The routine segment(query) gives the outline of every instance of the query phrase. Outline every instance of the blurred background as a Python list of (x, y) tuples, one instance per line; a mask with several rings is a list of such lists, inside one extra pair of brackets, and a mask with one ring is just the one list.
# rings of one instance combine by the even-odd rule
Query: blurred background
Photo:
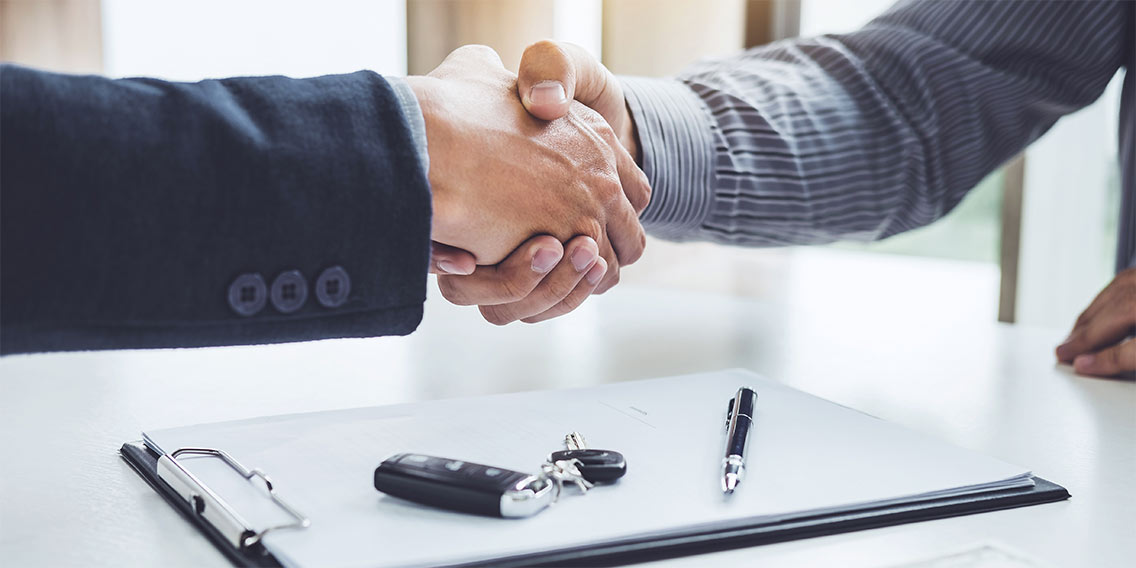
[[(617, 74), (662, 76), (676, 73), (700, 57), (720, 55), (788, 37), (846, 32), (858, 28), (891, 4), (890, 0), (311, 0), (0, 0), (0, 59), (59, 71), (188, 80), (238, 75), (281, 74), (300, 77), (368, 69), (391, 75), (427, 73), (452, 49), (471, 42), (490, 45), (500, 53), (506, 66), (515, 69), (525, 45), (545, 37), (577, 43), (596, 55)], [(679, 244), (651, 240), (643, 261), (623, 271), (623, 285), (728, 294), (827, 307), (874, 305), (925, 311), (931, 326), (966, 320), (998, 320), (1045, 327), (1066, 327), (1111, 278), (1119, 197), (1115, 136), (1120, 83), (1115, 79), (1099, 102), (1066, 119), (1024, 154), (987, 178), (942, 222), (877, 243), (842, 243), (821, 248), (739, 249), (703, 243)]]

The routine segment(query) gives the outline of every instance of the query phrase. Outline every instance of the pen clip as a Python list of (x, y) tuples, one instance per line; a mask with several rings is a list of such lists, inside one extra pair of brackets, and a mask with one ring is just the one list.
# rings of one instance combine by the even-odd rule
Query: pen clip
[(728, 430), (730, 422), (732, 418), (736, 400), (735, 398), (731, 398), (729, 402), (724, 427)]

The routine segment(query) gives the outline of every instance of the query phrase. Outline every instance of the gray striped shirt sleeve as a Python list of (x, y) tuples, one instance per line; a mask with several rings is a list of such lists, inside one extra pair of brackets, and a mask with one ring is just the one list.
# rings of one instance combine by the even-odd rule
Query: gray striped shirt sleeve
[(1124, 60), (1130, 25), (1122, 2), (1044, 2), (926, 1), (900, 3), (855, 33), (779, 42), (734, 56), (697, 63), (673, 79), (621, 78), (639, 134), (643, 166), (655, 193), (641, 220), (651, 234), (673, 240), (705, 240), (748, 245), (814, 244), (842, 239), (875, 240), (927, 224), (950, 211), (978, 181), (1044, 133), (1059, 118), (1096, 100)]

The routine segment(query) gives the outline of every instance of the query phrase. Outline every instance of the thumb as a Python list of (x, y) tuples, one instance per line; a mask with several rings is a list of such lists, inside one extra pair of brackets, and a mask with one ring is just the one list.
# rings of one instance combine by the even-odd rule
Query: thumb
[(550, 120), (567, 115), (570, 102), (574, 99), (598, 112), (614, 127), (623, 120), (625, 105), (622, 89), (613, 74), (593, 56), (580, 46), (568, 43), (543, 40), (530, 45), (524, 52), (519, 68), (517, 83), (523, 104), (530, 113), (539, 118)]
[(622, 87), (614, 75), (584, 48), (574, 44), (542, 40), (529, 46), (522, 56), (517, 79), (518, 92), (525, 107), (533, 116), (546, 120), (552, 120), (566, 115), (573, 99), (599, 113), (616, 133), (622, 143), (634, 156), (637, 152), (631, 118), (628, 113)]
[(543, 40), (528, 46), (523, 53), (518, 71), (517, 87), (521, 100), (527, 111), (535, 117), (546, 120), (552, 120), (565, 116), (568, 112), (576, 88), (577, 67), (568, 52), (559, 43), (548, 40)]

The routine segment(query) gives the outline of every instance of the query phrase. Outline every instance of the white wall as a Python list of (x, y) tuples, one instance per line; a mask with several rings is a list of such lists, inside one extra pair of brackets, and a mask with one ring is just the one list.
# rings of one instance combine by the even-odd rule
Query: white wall
[(555, 40), (570, 42), (582, 47), (598, 59), (602, 56), (602, 36), (603, 0), (555, 0), (553, 25), (554, 29), (553, 36)]
[(208, 77), (278, 74), (301, 77), (370, 69), (383, 74), (406, 74), (405, 0), (227, 0), (103, 0), (103, 31), (106, 75), (115, 76), (151, 76), (176, 80), (195, 80)]
[(800, 36), (812, 36), (828, 33), (843, 33), (856, 30), (896, 2), (894, 0), (801, 0)]
[(1076, 317), (1113, 277), (1116, 232), (1104, 229), (1115, 224), (1119, 208), (1118, 195), (1110, 195), (1107, 189), (1118, 181), (1117, 138), (1120, 80), (1119, 74), (1096, 103), (1060, 121), (1026, 151), (1022, 221), (1022, 246), (1019, 270), (1018, 323), (1071, 328)]

